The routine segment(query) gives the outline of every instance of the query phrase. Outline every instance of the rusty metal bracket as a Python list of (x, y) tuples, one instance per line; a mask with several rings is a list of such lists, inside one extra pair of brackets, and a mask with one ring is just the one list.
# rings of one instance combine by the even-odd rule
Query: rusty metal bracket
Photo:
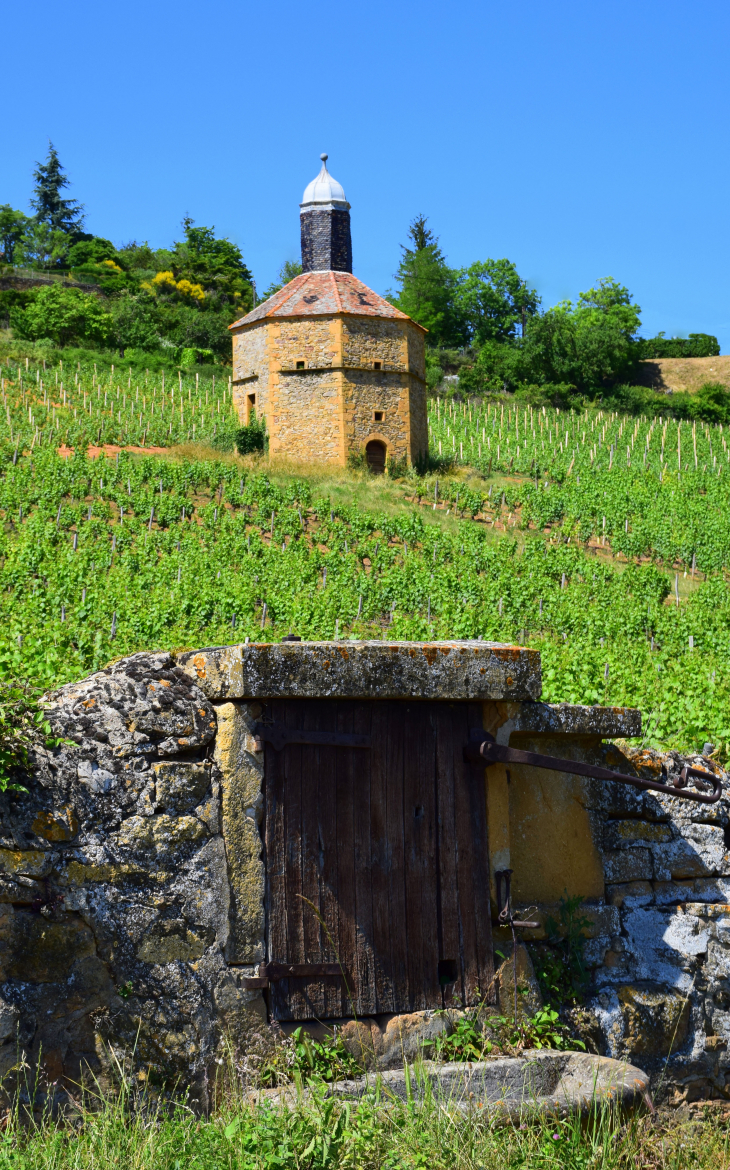
[(277, 751), (281, 751), (286, 745), (295, 744), (360, 748), (369, 749), (371, 745), (371, 737), (367, 735), (335, 732), (322, 732), (290, 729), (281, 725), (257, 723), (254, 729), (256, 739), (267, 742)]
[(288, 964), (282, 963), (270, 962), (259, 965), (259, 976), (272, 981), (277, 981), (290, 978), (314, 978), (326, 976), (344, 976), (341, 966), (337, 963)]
[[(537, 929), (540, 924), (534, 921), (518, 921), (513, 917), (511, 907), (511, 881), (512, 869), (507, 869), (494, 872), (496, 886), (496, 894), (498, 910), (498, 921), (500, 925), (508, 925), (513, 928), (532, 929)], [(505, 887), (504, 900), (502, 894), (502, 886), (503, 882)]]
[[(643, 779), (578, 761), (550, 756), (497, 744), (493, 736), (483, 731), (475, 731), (473, 740), (465, 746), (465, 759), (472, 763), (480, 763), (487, 767), (498, 762), (518, 764), (564, 772), (601, 780), (614, 781), (632, 786), (638, 789), (663, 792), (674, 797), (709, 804), (717, 802), (722, 796), (722, 779), (711, 772), (686, 766), (672, 784)], [(691, 780), (698, 791), (690, 790), (686, 787)]]

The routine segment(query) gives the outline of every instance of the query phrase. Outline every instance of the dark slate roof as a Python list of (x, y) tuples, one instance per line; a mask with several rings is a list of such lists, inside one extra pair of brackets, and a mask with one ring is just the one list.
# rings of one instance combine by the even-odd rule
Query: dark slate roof
[(363, 316), (409, 320), (408, 316), (378, 295), (350, 273), (335, 271), (307, 272), (295, 278), (270, 298), (256, 307), (253, 311), (228, 327), (234, 329), (263, 319), (328, 315), (342, 313)]

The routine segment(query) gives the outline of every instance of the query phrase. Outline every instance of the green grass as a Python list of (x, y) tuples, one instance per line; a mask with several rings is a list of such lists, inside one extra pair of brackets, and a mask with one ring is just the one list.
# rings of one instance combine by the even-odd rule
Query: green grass
[(678, 1121), (669, 1113), (658, 1118), (646, 1116), (623, 1122), (607, 1111), (582, 1124), (577, 1118), (508, 1125), (494, 1124), (477, 1105), (467, 1114), (429, 1100), (421, 1107), (371, 1097), (355, 1107), (325, 1099), (324, 1088), (313, 1087), (307, 1098), (290, 1108), (268, 1100), (256, 1105), (228, 1099), (208, 1120), (197, 1117), (183, 1106), (165, 1109), (138, 1097), (134, 1109), (125, 1094), (73, 1110), (67, 1122), (41, 1121), (26, 1129), (11, 1115), (0, 1141), (0, 1170), (222, 1170), (426, 1170), (678, 1170), (687, 1166), (700, 1170), (728, 1170), (730, 1142), (726, 1121), (711, 1117), (704, 1121)]

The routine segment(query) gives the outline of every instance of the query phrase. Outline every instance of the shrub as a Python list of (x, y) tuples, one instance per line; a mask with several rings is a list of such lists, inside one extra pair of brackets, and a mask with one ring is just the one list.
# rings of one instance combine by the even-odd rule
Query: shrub
[(248, 425), (240, 428), (236, 433), (235, 444), (239, 454), (246, 455), (265, 451), (268, 447), (268, 439), (265, 418), (258, 419), (254, 410), (252, 411)]
[(106, 344), (113, 335), (114, 323), (112, 316), (105, 311), (98, 297), (75, 288), (54, 284), (35, 290), (25, 309), (12, 308), (10, 312), (11, 327), (16, 335), (27, 340), (49, 338), (60, 346), (75, 344)]

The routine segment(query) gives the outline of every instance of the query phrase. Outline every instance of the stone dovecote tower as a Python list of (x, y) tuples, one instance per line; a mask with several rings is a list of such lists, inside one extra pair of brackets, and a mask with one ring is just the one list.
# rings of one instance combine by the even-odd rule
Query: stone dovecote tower
[(413, 462), (426, 455), (428, 447), (425, 370), (425, 329), (352, 276), (350, 208), (341, 185), (329, 174), (323, 154), (321, 172), (306, 188), (300, 210), (303, 273), (232, 326), (234, 401), (242, 423), (248, 424), (252, 411), (266, 418), (270, 454), (300, 461), (315, 461), (344, 466), (351, 454), (364, 456), (373, 472), (383, 472), (389, 460)]

